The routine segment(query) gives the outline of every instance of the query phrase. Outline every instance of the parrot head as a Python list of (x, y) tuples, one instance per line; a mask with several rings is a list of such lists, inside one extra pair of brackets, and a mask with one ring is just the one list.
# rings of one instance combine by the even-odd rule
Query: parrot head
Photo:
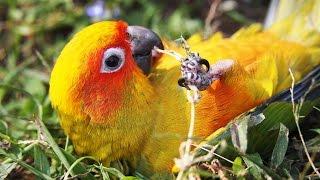
[[(158, 58), (158, 54), (152, 50), (156, 46), (163, 49), (163, 45), (157, 34), (145, 28), (138, 26), (128, 26), (124, 21), (104, 21), (88, 26), (76, 34), (74, 36), (64, 48), (59, 56), (51, 74), (50, 85), (50, 96), (53, 107), (57, 110), (59, 114), (64, 114), (76, 119), (88, 119), (92, 122), (105, 124), (112, 123), (120, 118), (126, 118), (124, 113), (119, 111), (126, 111), (127, 114), (140, 108), (149, 101), (148, 96), (151, 96), (152, 88), (146, 75), (150, 72), (154, 60)], [(139, 101), (132, 105), (128, 102)], [(125, 108), (123, 106), (135, 106)]]

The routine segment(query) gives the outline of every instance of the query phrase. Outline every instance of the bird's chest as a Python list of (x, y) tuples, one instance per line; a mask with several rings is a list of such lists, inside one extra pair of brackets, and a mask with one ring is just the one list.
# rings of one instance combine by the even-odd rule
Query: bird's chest
[(141, 125), (131, 126), (133, 125), (124, 122), (120, 124), (116, 124), (112, 126), (108, 126), (101, 124), (94, 123), (86, 120), (75, 120), (65, 115), (60, 116), (62, 128), (66, 131), (72, 141), (76, 151), (80, 155), (89, 155), (94, 157), (98, 160), (103, 162), (106, 165), (115, 160), (122, 158), (128, 158), (132, 156), (139, 155), (145, 143), (148, 138), (148, 134), (150, 134), (151, 129), (141, 123)]

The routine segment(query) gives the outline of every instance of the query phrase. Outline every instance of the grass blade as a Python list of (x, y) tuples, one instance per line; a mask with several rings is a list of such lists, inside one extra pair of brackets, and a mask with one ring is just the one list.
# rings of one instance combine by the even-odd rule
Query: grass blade
[(39, 146), (34, 146), (34, 160), (35, 168), (39, 170), (45, 174), (50, 175), (50, 165), (48, 160), (45, 154)]
[[(36, 105), (38, 109), (38, 118), (36, 118), (36, 122), (39, 126), (41, 132), (45, 137), (46, 140), (56, 154), (59, 158), (66, 169), (68, 169), (70, 168), (70, 164), (69, 163), (57, 144), (54, 140), (49, 131), (46, 127), (42, 120), (43, 114), (43, 109), (41, 103), (28, 92), (24, 90), (17, 88), (4, 84), (0, 84), (0, 88), (4, 88), (19, 92), (20, 92), (26, 95), (32, 99)], [(73, 171), (70, 172), (71, 175), (75, 175)]]

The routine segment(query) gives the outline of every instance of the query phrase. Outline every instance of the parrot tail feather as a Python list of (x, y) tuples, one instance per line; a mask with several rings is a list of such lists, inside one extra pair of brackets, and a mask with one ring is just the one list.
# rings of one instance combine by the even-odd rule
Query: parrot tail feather
[[(305, 98), (305, 100), (314, 100), (314, 99), (319, 97), (320, 95), (320, 66), (317, 66), (305, 77), (298, 83), (294, 85), (293, 94), (293, 98), (295, 102), (300, 102), (302, 98), (306, 97)], [(286, 102), (290, 102), (291, 100), (292, 95), (290, 89), (287, 89), (274, 96), (268, 100), (264, 103), (257, 107), (253, 113), (254, 115), (257, 114), (261, 113), (267, 106), (274, 102), (280, 102), (278, 101)]]
[(268, 30), (287, 40), (294, 41), (309, 46), (315, 46), (320, 47), (320, 0), (306, 0), (302, 1), (294, 0), (273, 0), (270, 6), (266, 21), (268, 24), (264, 26), (272, 26)]
[(272, 0), (269, 5), (268, 11), (264, 22), (264, 28), (269, 28), (274, 22), (276, 18), (275, 17), (277, 13), (277, 9), (279, 5), (279, 0)]

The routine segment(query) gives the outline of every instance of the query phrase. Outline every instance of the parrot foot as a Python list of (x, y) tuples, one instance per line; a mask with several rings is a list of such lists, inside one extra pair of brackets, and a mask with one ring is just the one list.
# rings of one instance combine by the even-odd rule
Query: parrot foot
[(234, 64), (234, 60), (230, 59), (223, 59), (225, 60), (220, 60), (215, 63), (215, 64), (211, 66), (209, 73), (212, 79), (220, 79), (227, 71), (231, 69), (231, 68)]
[(184, 57), (180, 54), (174, 51), (170, 50), (164, 50), (154, 47), (154, 51), (161, 53), (167, 54), (173, 57), (182, 63), (180, 68), (182, 76), (178, 81), (178, 85), (187, 89), (187, 90), (191, 90), (196, 88), (199, 91), (203, 91), (207, 89), (214, 81), (221, 78), (234, 64), (234, 60), (229, 59), (221, 60), (217, 61), (212, 67), (206, 59), (200, 57), (199, 53), (191, 52), (186, 40), (181, 36), (182, 45), (186, 52), (187, 56), (188, 57)]
[(181, 66), (181, 70), (182, 76), (183, 77), (178, 80), (178, 84), (182, 87), (184, 87), (188, 90), (190, 90), (190, 86), (194, 86), (198, 88), (198, 90), (202, 91), (207, 89), (215, 80), (219, 79), (233, 66), (234, 62), (234, 61), (229, 59), (223, 60), (218, 61), (217, 63), (211, 66), (207, 60), (200, 57), (199, 54), (195, 53), (190, 53), (187, 58), (182, 61)]

